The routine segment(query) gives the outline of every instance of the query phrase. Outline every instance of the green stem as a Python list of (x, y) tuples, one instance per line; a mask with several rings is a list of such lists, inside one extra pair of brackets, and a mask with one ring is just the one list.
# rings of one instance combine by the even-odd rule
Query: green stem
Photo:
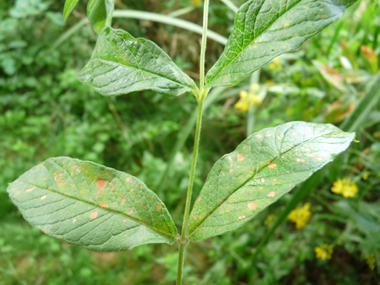
[(179, 256), (178, 260), (177, 281), (177, 285), (182, 285), (183, 272), (185, 253), (185, 249), (188, 243), (187, 232), (190, 209), (193, 187), (199, 146), (202, 120), (203, 108), (204, 99), (205, 99), (210, 89), (204, 87), (205, 70), (205, 55), (207, 39), (208, 10), (209, 4), (209, 0), (205, 0), (204, 4), (203, 29), (201, 49), (200, 62), (200, 93), (196, 96), (198, 103), (198, 107), (196, 129), (193, 152), (191, 168), (187, 193), (186, 202), (183, 221), (182, 231), (181, 236), (179, 240)]
[(207, 32), (208, 20), (208, 16), (209, 0), (205, 0), (204, 5), (203, 25), (203, 31), (201, 48), (200, 63), (200, 83), (201, 97), (202, 95), (202, 89), (204, 88), (205, 68), (205, 56), (207, 40)]

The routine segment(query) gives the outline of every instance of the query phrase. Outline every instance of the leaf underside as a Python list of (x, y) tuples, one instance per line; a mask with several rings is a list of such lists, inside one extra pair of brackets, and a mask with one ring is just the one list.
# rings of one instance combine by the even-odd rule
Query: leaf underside
[(176, 228), (163, 202), (137, 178), (114, 169), (92, 163), (66, 157), (58, 157), (49, 159), (29, 170), (8, 186), (7, 190), (12, 201), (20, 210), (24, 218), (31, 224), (39, 228), (45, 233), (51, 236), (79, 246), (98, 251), (117, 251), (130, 249), (141, 244), (156, 243), (173, 243), (177, 234)]
[(197, 241), (233, 230), (241, 226), (300, 183), (304, 181), (330, 161), (338, 154), (346, 149), (354, 138), (355, 133), (346, 133), (331, 125), (318, 124), (301, 122), (292, 122), (273, 128), (265, 129), (253, 134), (244, 141), (232, 152), (224, 156), (216, 162), (208, 176), (207, 180), (195, 202), (190, 218), (188, 235), (192, 241)]
[(129, 93), (134, 91), (151, 90), (170, 96), (178, 96), (186, 92), (192, 92), (198, 89), (193, 80), (183, 72), (179, 68), (161, 48), (151, 41), (141, 38), (134, 38), (127, 32), (106, 27), (100, 34), (93, 54), (89, 62), (78, 75), (78, 79), (82, 82), (91, 85), (95, 90), (103, 95), (120, 95)]
[(96, 33), (100, 33), (103, 28), (104, 28), (106, 21), (107, 15), (106, 4), (106, 0), (91, 0), (88, 2), (87, 9), (87, 16), (92, 25), (94, 30)]
[(66, 0), (63, 13), (63, 21), (65, 22), (70, 14), (77, 4), (79, 0)]
[(341, 16), (345, 9), (356, 2), (356, 0), (278, 0), (274, 1), (268, 0), (251, 0), (242, 5), (236, 15), (234, 28), (223, 53), (217, 62), (208, 72), (206, 78), (206, 83), (208, 87), (220, 86), (233, 86), (237, 84), (245, 78), (274, 58), (286, 52), (294, 50), (298, 48), (308, 39), (325, 28)]

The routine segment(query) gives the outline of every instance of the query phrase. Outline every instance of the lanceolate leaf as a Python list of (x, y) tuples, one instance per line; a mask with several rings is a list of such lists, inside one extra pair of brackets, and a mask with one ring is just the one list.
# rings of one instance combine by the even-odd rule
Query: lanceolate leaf
[(28, 222), (42, 230), (46, 234), (89, 249), (101, 251), (111, 251), (126, 250), (142, 244), (155, 243), (173, 243), (177, 234), (176, 228), (163, 202), (137, 178), (114, 169), (92, 163), (66, 157), (58, 157), (49, 159), (26, 172), (9, 186), (7, 190), (13, 202), (20, 210), (23, 216)]
[(237, 147), (235, 151), (224, 156), (214, 165), (197, 199), (190, 215), (190, 219), (188, 235), (192, 241), (197, 241), (227, 232), (237, 228), (254, 217), (258, 213), (287, 193), (299, 183), (305, 180), (316, 171), (332, 160), (338, 154), (346, 149), (354, 138), (355, 133), (346, 133), (331, 125), (316, 124), (300, 122), (292, 122), (273, 128), (265, 129), (250, 136)]
[(237, 84), (246, 77), (265, 64), (269, 61), (283, 53), (296, 49), (305, 41), (329, 25), (341, 16), (345, 9), (357, 1), (355, 0), (292, 0), (294, 1), (282, 0), (275, 1), (267, 0), (250, 0), (241, 6), (236, 16), (234, 28), (223, 53), (218, 61), (208, 72), (206, 78), (206, 83), (208, 87), (219, 86), (232, 86)]
[(63, 21), (67, 21), (66, 20), (71, 13), (73, 9), (74, 9), (77, 4), (79, 0), (66, 0), (63, 13)]
[(134, 38), (127, 32), (106, 27), (99, 36), (96, 47), (91, 59), (84, 69), (79, 73), (78, 78), (81, 82), (90, 84), (95, 90), (104, 95), (120, 95), (135, 91), (147, 90), (148, 89), (171, 96), (177, 96), (187, 92), (192, 92), (198, 89), (193, 80), (180, 70), (165, 52), (153, 42), (142, 38)]

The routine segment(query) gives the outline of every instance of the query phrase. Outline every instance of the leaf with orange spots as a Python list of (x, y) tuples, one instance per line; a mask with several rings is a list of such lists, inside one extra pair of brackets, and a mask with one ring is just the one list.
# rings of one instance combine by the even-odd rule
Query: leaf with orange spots
[(197, 241), (233, 230), (241, 226), (271, 204), (287, 193), (298, 184), (304, 181), (330, 161), (337, 155), (348, 147), (355, 137), (355, 133), (344, 132), (332, 125), (318, 124), (299, 122), (292, 122), (272, 128), (265, 129), (253, 134), (240, 144), (235, 151), (224, 156), (213, 166), (191, 212), (188, 234), (190, 240)]
[(121, 95), (136, 91), (151, 90), (170, 96), (178, 96), (186, 92), (196, 92), (197, 87), (193, 80), (180, 69), (161, 48), (151, 41), (141, 38), (134, 38), (128, 32), (107, 27), (100, 34), (94, 51), (89, 62), (78, 75), (78, 80), (91, 86), (98, 92), (103, 95)]
[(233, 86), (235, 85), (273, 59), (284, 53), (297, 49), (307, 40), (328, 26), (342, 15), (346, 8), (354, 4), (357, 0), (296, 0), (292, 1), (284, 0), (273, 1), (265, 0), (250, 0), (241, 6), (236, 15), (234, 28), (223, 53), (215, 64), (208, 72), (206, 78), (206, 83), (208, 87), (222, 86)]
[(93, 163), (65, 157), (49, 158), (25, 173), (8, 186), (7, 190), (12, 201), (20, 210), (23, 216), (28, 222), (37, 227), (50, 236), (93, 250), (102, 251), (113, 251), (126, 250), (142, 244), (155, 243), (165, 243), (172, 244), (177, 236), (177, 229), (165, 205), (142, 181), (135, 177), (117, 170)]

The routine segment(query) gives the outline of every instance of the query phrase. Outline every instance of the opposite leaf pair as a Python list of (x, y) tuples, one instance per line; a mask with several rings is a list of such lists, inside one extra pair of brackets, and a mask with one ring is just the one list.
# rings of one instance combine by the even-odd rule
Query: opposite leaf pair
[[(156, 243), (172, 243), (179, 238), (175, 225), (167, 209), (161, 200), (138, 178), (104, 166), (65, 157), (48, 159), (25, 173), (7, 188), (12, 200), (19, 208), (26, 220), (47, 234), (74, 244), (94, 250), (103, 251), (116, 251), (129, 249), (141, 244)], [(307, 179), (313, 173), (332, 160), (334, 156), (345, 150), (354, 138), (354, 133), (346, 133), (333, 126), (300, 122), (292, 122), (273, 128), (265, 129), (252, 135), (240, 144), (235, 151), (222, 157), (213, 167), (204, 186), (195, 202), (190, 218), (188, 236), (191, 241), (197, 241), (238, 228), (289, 191), (297, 184)]]

